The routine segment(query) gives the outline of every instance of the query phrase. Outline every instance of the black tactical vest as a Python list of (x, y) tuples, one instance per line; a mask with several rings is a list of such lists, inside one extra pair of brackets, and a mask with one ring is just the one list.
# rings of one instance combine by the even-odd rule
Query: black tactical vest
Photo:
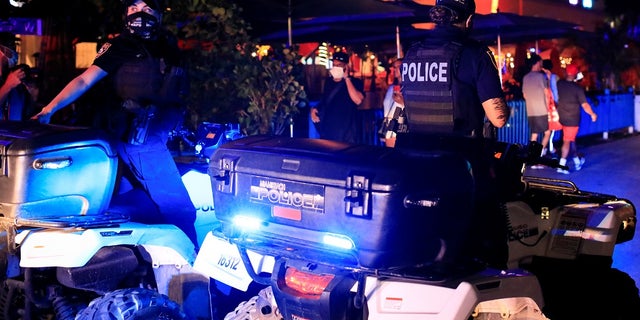
[(161, 59), (152, 57), (148, 52), (144, 56), (123, 64), (118, 70), (114, 78), (116, 91), (119, 97), (123, 100), (133, 100), (143, 105), (155, 103), (161, 101), (159, 95), (163, 82), (163, 73), (161, 67)]
[(142, 106), (152, 104), (158, 107), (179, 107), (182, 103), (182, 97), (187, 93), (188, 87), (188, 80), (184, 69), (176, 66), (167, 66), (166, 60), (162, 58), (153, 57), (147, 50), (143, 50), (144, 54), (134, 60), (125, 63), (119, 68), (114, 77), (114, 83), (116, 92), (123, 101), (133, 101)]
[(454, 129), (454, 100), (452, 87), (457, 66), (457, 60), (462, 47), (459, 43), (452, 42), (439, 46), (427, 46), (423, 44), (418, 44), (409, 51), (403, 60), (402, 71), (402, 91), (405, 103), (405, 108), (409, 123), (409, 131), (419, 133), (452, 133)]

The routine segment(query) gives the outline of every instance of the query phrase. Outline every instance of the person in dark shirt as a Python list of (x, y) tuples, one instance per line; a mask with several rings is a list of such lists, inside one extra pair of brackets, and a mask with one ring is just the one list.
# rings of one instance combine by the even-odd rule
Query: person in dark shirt
[(310, 113), (311, 119), (320, 134), (320, 138), (351, 143), (357, 143), (356, 131), (357, 109), (364, 99), (364, 83), (359, 79), (354, 78), (350, 76), (349, 61), (349, 55), (343, 52), (335, 52), (332, 58), (333, 65), (330, 71), (330, 78), (325, 83), (321, 99), (316, 107), (310, 109)]
[[(577, 147), (575, 141), (581, 120), (581, 110), (584, 110), (591, 118), (594, 123), (597, 119), (597, 115), (588, 102), (585, 95), (584, 89), (576, 83), (576, 77), (579, 72), (577, 66), (571, 64), (566, 66), (566, 78), (557, 82), (558, 98), (558, 105), (557, 109), (563, 132), (563, 143), (561, 149), (561, 158), (559, 164), (565, 166), (570, 155), (573, 155), (574, 169), (577, 171), (581, 169), (585, 162), (584, 157), (580, 157), (577, 152)], [(557, 172), (565, 174), (570, 174), (568, 170), (558, 167)]]
[(155, 211), (140, 210), (132, 212), (132, 220), (140, 222), (173, 224), (181, 228), (197, 247), (198, 243), (194, 224), (196, 216), (196, 211), (167, 145), (168, 134), (182, 117), (182, 101), (187, 89), (184, 85), (187, 81), (185, 72), (179, 60), (179, 51), (174, 37), (161, 28), (163, 6), (156, 0), (125, 0), (126, 18), (124, 32), (103, 44), (91, 66), (65, 86), (62, 91), (33, 118), (47, 124), (55, 112), (73, 102), (102, 80), (107, 81), (114, 92), (112, 101), (107, 101), (100, 112), (103, 116), (97, 126), (101, 127), (111, 135), (125, 169), (122, 175), (120, 194), (111, 203), (132, 202), (144, 202), (140, 196), (146, 196)]

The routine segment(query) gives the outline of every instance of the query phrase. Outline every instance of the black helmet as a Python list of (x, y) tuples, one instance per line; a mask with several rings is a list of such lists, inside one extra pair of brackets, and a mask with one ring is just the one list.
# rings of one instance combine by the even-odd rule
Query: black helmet
[[(143, 1), (150, 7), (155, 10), (160, 12), (164, 12), (166, 10), (167, 6), (166, 1), (160, 0), (141, 0)], [(137, 1), (138, 0), (122, 0), (122, 2), (125, 8), (126, 8)]]
[(474, 0), (436, 0), (435, 6), (430, 10), (445, 10), (450, 11), (451, 17), (451, 22), (459, 22), (465, 20), (470, 16), (475, 13), (476, 5)]

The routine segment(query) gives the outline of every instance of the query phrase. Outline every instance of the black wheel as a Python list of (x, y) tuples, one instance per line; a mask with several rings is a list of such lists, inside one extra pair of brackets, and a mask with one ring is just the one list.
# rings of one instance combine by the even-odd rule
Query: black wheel
[(608, 267), (609, 263), (596, 264), (599, 260), (592, 258), (588, 264), (575, 261), (562, 261), (550, 259), (538, 259), (541, 263), (532, 267), (533, 272), (538, 278), (542, 288), (545, 305), (543, 311), (546, 316), (554, 320), (592, 319), (623, 320), (631, 320), (640, 319), (640, 294), (635, 282), (629, 275), (617, 269)]
[(10, 280), (5, 280), (0, 287), (0, 320), (21, 319), (21, 314), (24, 314), (25, 299), (23, 286), (21, 282)]
[(180, 306), (166, 296), (152, 290), (137, 288), (129, 288), (114, 291), (107, 294), (92, 301), (87, 308), (77, 315), (76, 320), (144, 320), (149, 319), (172, 320), (184, 320), (188, 319), (186, 315), (181, 310)]
[(24, 282), (12, 279), (6, 279), (0, 283), (0, 320), (21, 320), (27, 318), (26, 314), (28, 314), (30, 319), (35, 319), (39, 320), (44, 319), (50, 319), (51, 313), (46, 310), (41, 310), (32, 305), (28, 311), (25, 308)]

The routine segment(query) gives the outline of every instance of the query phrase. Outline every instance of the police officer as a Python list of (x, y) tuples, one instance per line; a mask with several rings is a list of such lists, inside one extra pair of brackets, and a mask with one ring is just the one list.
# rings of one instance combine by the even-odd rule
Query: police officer
[[(498, 70), (492, 53), (487, 47), (468, 37), (476, 7), (474, 0), (437, 0), (435, 6), (430, 9), (430, 18), (436, 25), (424, 40), (410, 47), (404, 57), (401, 72), (402, 89), (409, 133), (397, 135), (396, 146), (458, 153), (470, 163), (476, 183), (475, 201), (476, 211), (473, 221), (463, 221), (447, 230), (442, 230), (444, 239), (455, 237), (449, 242), (461, 244), (452, 250), (450, 259), (478, 259), (496, 267), (505, 267), (508, 253), (507, 242), (507, 228), (505, 216), (501, 213), (498, 188), (502, 185), (496, 180), (492, 154), (496, 128), (503, 127), (508, 119), (510, 111), (504, 98)], [(468, 232), (460, 232), (461, 228), (468, 228)]]
[[(102, 114), (98, 125), (112, 135), (121, 160), (125, 167), (119, 197), (115, 197), (112, 203), (125, 205), (149, 203), (151, 210), (136, 210), (131, 212), (133, 221), (173, 224), (181, 228), (197, 247), (197, 239), (194, 225), (196, 213), (172, 156), (166, 145), (169, 130), (173, 129), (182, 116), (182, 98), (188, 89), (183, 85), (187, 83), (184, 69), (180, 66), (179, 52), (175, 38), (161, 28), (163, 7), (159, 0), (123, 0), (126, 10), (124, 30), (119, 36), (109, 40), (100, 48), (92, 65), (66, 85), (60, 93), (34, 117), (43, 123), (48, 123), (55, 112), (70, 104), (103, 79), (114, 94), (103, 94), (110, 100), (97, 113)], [(131, 201), (122, 200), (129, 197)]]
[(404, 58), (401, 73), (406, 110), (409, 118), (409, 130), (413, 132), (426, 133), (452, 133), (464, 136), (482, 136), (485, 116), (493, 126), (499, 128), (504, 126), (509, 116), (509, 110), (504, 99), (496, 63), (490, 50), (486, 47), (468, 37), (475, 9), (475, 0), (437, 0), (435, 5), (429, 12), (431, 20), (437, 25), (423, 41), (411, 47)]

